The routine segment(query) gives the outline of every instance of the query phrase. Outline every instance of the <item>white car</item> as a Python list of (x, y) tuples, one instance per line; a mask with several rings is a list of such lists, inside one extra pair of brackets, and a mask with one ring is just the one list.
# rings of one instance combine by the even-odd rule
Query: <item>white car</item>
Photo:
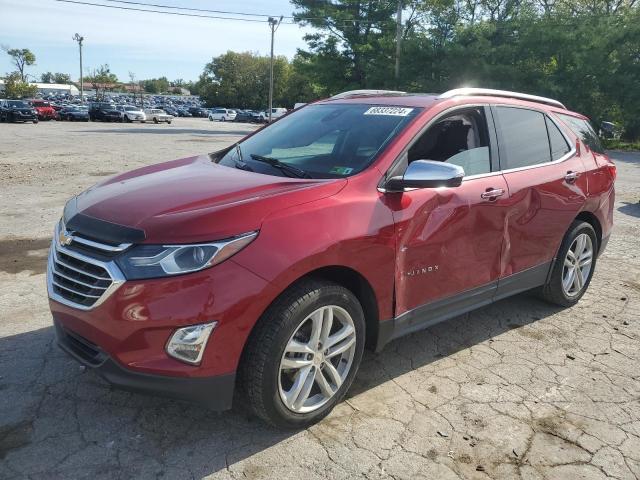
[[(272, 120), (274, 120), (283, 116), (288, 112), (286, 108), (280, 108), (272, 108), (271, 112), (271, 116)], [(260, 121), (263, 122), (268, 122), (269, 120), (268, 109), (267, 110), (260, 112), (259, 117)]]
[(158, 123), (165, 122), (170, 125), (174, 116), (167, 114), (164, 110), (160, 109), (152, 108), (154, 109), (149, 109), (145, 110), (146, 119), (153, 122), (157, 124)]
[(222, 108), (217, 108), (210, 112), (208, 116), (209, 120), (212, 121), (216, 120), (219, 121), (231, 121), (235, 120), (237, 114), (236, 114), (235, 110), (228, 109)]
[(115, 108), (122, 113), (122, 121), (129, 123), (135, 121), (139, 121), (143, 123), (146, 121), (146, 116), (144, 111), (140, 107), (134, 106), (130, 106), (126, 105), (124, 106), (116, 106)]

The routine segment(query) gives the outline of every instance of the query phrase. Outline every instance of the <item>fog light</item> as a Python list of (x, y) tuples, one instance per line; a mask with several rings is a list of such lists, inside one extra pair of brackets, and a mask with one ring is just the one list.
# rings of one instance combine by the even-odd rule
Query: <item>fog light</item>
[(217, 322), (212, 322), (181, 328), (176, 330), (171, 337), (166, 347), (167, 354), (172, 357), (190, 364), (196, 365), (200, 363), (207, 343), (211, 333), (217, 324)]

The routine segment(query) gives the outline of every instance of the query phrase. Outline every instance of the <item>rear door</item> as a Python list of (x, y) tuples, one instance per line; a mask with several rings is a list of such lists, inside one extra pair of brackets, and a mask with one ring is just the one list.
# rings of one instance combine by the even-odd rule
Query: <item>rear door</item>
[(543, 284), (559, 246), (570, 225), (585, 203), (587, 191), (585, 168), (580, 157), (559, 124), (543, 111), (513, 106), (494, 106), (492, 110), (496, 126), (500, 155), (500, 164), (510, 192), (510, 206), (501, 258), (501, 279), (496, 298), (505, 296)]

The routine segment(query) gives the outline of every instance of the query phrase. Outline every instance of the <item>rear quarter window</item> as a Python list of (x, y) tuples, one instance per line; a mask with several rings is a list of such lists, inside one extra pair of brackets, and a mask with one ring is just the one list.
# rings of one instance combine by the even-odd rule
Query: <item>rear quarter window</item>
[(604, 149), (599, 138), (589, 121), (569, 115), (557, 113), (558, 117), (592, 150), (597, 153), (604, 153)]

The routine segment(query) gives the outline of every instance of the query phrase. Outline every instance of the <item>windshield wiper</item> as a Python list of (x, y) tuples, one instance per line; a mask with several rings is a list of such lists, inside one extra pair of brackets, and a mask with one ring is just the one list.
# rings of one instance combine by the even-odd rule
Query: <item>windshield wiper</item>
[(262, 162), (270, 165), (275, 168), (279, 169), (285, 173), (289, 173), (299, 178), (312, 178), (310, 174), (303, 170), (299, 168), (289, 164), (282, 162), (278, 159), (255, 154), (250, 155), (253, 160)]
[(238, 159), (234, 160), (235, 168), (251, 172), (255, 171), (244, 161), (240, 145), (238, 142), (235, 146), (236, 154), (237, 154), (237, 158)]

